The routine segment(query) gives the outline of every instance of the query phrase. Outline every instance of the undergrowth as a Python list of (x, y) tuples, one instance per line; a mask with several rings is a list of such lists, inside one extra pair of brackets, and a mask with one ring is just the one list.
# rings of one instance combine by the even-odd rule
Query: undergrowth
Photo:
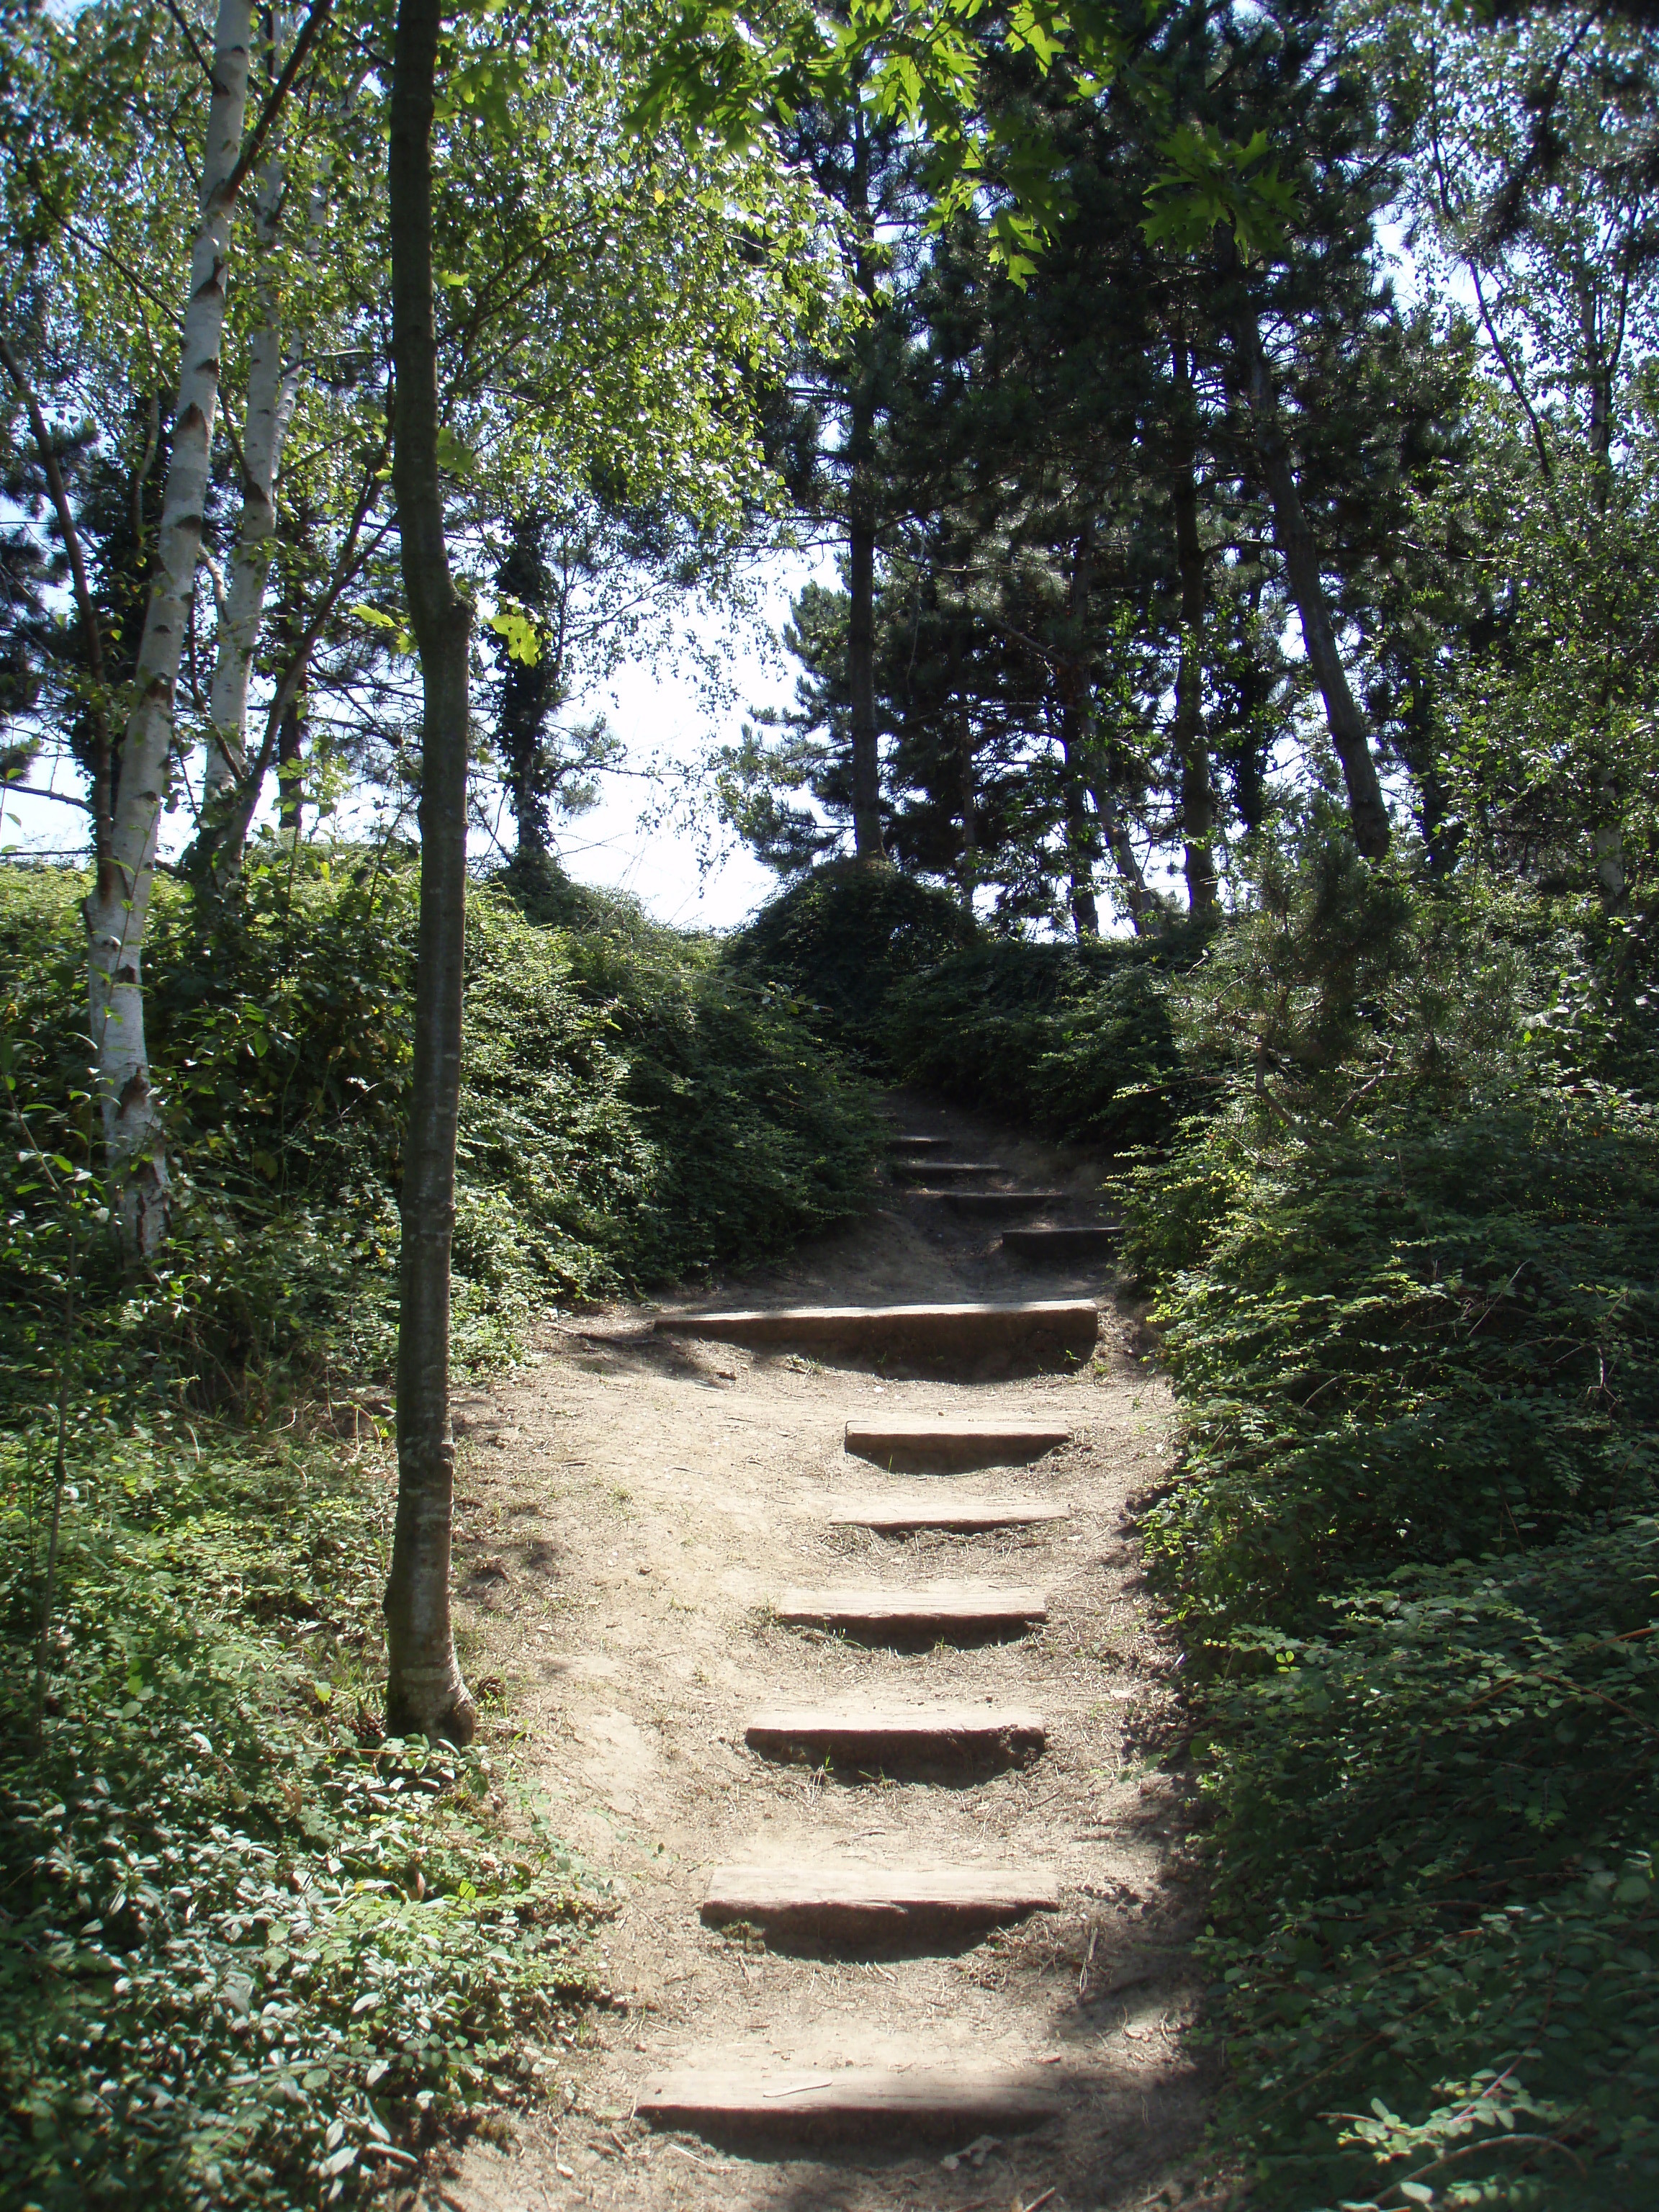
[(416, 2166), (434, 2132), (548, 2088), (558, 2031), (592, 1984), (592, 1923), (606, 1907), (487, 1758), (377, 1739), (362, 1701), (374, 1695), (391, 1492), (384, 1454), (234, 1437), (203, 1441), (166, 1420), (143, 1434), (85, 1433), (73, 1459), (38, 1737), (33, 1664), (51, 1492), (40, 1455), (21, 1439), (5, 1449), (0, 1599), (5, 1628), (0, 1704), (0, 2159), (9, 2202), (64, 2212), (91, 2205), (192, 2208), (354, 2203)]
[[(453, 1354), (460, 1370), (496, 1368), (519, 1353), (533, 1318), (550, 1307), (765, 1255), (857, 1211), (866, 1201), (878, 1139), (864, 1085), (821, 1051), (788, 999), (732, 971), (714, 943), (650, 923), (629, 901), (585, 894), (557, 926), (533, 920), (500, 884), (481, 885), (469, 901), (466, 1022), (454, 1243)], [(257, 864), (234, 903), (217, 908), (175, 883), (159, 884), (149, 955), (148, 1035), (179, 1182), (174, 1240), (161, 1269), (137, 1286), (118, 1279), (106, 1239), (83, 1252), (84, 1294), (109, 1313), (108, 1351), (138, 1389), (158, 1386), (264, 1416), (295, 1380), (312, 1391), (386, 1370), (394, 1346), (399, 1152), (408, 1082), (416, 898), (408, 858), (349, 851)], [(40, 1396), (40, 1316), (61, 1260), (38, 1157), (95, 1161), (87, 1100), (80, 877), (56, 870), (0, 872), (0, 947), (9, 975), (0, 1035), (15, 1138), (0, 1154), (0, 1365), (14, 1401)]]
[(734, 942), (738, 970), (792, 994), (818, 1036), (883, 1076), (992, 1110), (1054, 1137), (1121, 1149), (1158, 1141), (1203, 1097), (1211, 1080), (1205, 1054), (1182, 1048), (1171, 1024), (1167, 985), (1202, 955), (1206, 932), (1175, 924), (1154, 939), (1057, 943), (985, 934), (948, 895), (887, 868), (842, 861), (823, 866), (797, 879), (767, 903)]
[(1249, 2160), (1252, 2201), (1287, 2212), (1395, 2212), (1406, 2204), (1634, 2212), (1659, 2198), (1659, 1921), (1653, 1881), (1659, 1735), (1659, 1131), (1654, 1103), (1653, 949), (1641, 927), (1468, 880), (1418, 881), (1407, 861), (1371, 871), (1341, 841), (1310, 834), (1302, 852), (1269, 860), (1248, 910), (1170, 996), (1177, 1037), (1229, 1077), (1213, 1106), (1125, 1178), (1127, 1258), (1150, 1285), (1184, 1425), (1177, 1477), (1146, 1524), (1154, 1582), (1185, 1635), (1212, 1885), (1212, 2028), (1231, 2061), (1223, 2126)]

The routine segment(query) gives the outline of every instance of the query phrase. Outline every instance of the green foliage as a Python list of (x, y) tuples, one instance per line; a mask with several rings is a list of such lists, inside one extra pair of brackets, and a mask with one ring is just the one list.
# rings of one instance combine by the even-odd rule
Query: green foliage
[(1419, 1109), (1304, 1133), (1261, 1128), (1252, 1114), (1224, 1116), (1148, 1182), (1136, 1241), (1141, 1255), (1196, 1243), (1203, 1259), (1166, 1279), (1158, 1311), (1185, 1420), (1184, 1479), (1159, 1513), (1154, 1553), (1179, 1583), (1179, 1604), (1201, 1636), (1224, 1620), (1295, 1619), (1323, 1592), (1409, 1559), (1443, 1561), (1511, 1544), (1551, 1540), (1577, 1515), (1645, 1504), (1659, 1477), (1659, 1309), (1651, 1270), (1659, 1234), (1659, 1131), (1651, 1111), (1602, 1089), (1578, 1096), (1516, 1088), (1450, 1115)]
[(887, 1058), (885, 1021), (889, 995), (900, 979), (923, 971), (974, 938), (973, 924), (952, 899), (890, 867), (842, 860), (815, 868), (772, 898), (734, 941), (733, 954), (740, 971), (796, 994), (818, 1036), (879, 1065)]
[(132, 1437), (88, 1433), (71, 1468), (42, 1735), (34, 1741), (33, 1670), (49, 1487), (27, 1441), (13, 1442), (3, 1462), (0, 1741), (0, 2159), (21, 2201), (59, 2212), (90, 2205), (200, 2208), (356, 2203), (414, 2163), (411, 2149), (434, 2124), (544, 2087), (548, 2063), (535, 2041), (588, 1979), (584, 1927), (601, 1905), (530, 1817), (527, 1834), (507, 1832), (489, 1759), (368, 1740), (359, 1697), (376, 1671), (391, 1497), (384, 1465), (330, 1448), (200, 1439), (163, 1426)]
[(1326, 1637), (1241, 1633), (1234, 1656), (1270, 1678), (1211, 1694), (1200, 1762), (1217, 1804), (1215, 1925), (1206, 1948), (1236, 2075), (1237, 2111), (1261, 2159), (1261, 2201), (1304, 2211), (1357, 2202), (1635, 2210), (1659, 2196), (1659, 1933), (1651, 1849), (1659, 1808), (1652, 1753), (1659, 1725), (1659, 1523), (1644, 1516), (1592, 1528), (1546, 1548), (1438, 1569), (1413, 1568), (1344, 1601)]
[(1065, 1139), (1126, 1146), (1159, 1143), (1200, 1095), (1204, 1070), (1198, 1058), (1181, 1053), (1170, 1018), (1166, 990), (1170, 975), (1196, 957), (1204, 940), (1197, 933), (1176, 932), (1159, 939), (1043, 944), (1009, 939), (981, 941), (900, 984), (892, 994), (885, 1033), (890, 1064), (898, 1077), (992, 1109)]
[(1178, 1039), (1227, 1074), (1221, 1101), (1127, 1178), (1129, 1258), (1152, 1285), (1184, 1424), (1179, 1474), (1147, 1525), (1153, 1576), (1186, 1629), (1212, 1829), (1214, 2021), (1234, 2069), (1225, 2120), (1255, 2158), (1260, 2201), (1295, 2212), (1411, 2203), (1635, 2208), (1653, 2197), (1659, 2157), (1650, 2117), (1659, 1993), (1651, 1961), (1656, 1433), (1659, 1419), (1659, 1126), (1639, 1084), (1653, 1065), (1647, 926), (1358, 860), (1313, 822), (1297, 851), (1264, 864), (1249, 908), (1170, 994)]
[[(459, 1154), (454, 1305), (456, 1357), (476, 1366), (511, 1358), (533, 1315), (548, 1305), (765, 1252), (858, 1209), (876, 1139), (862, 1088), (830, 1066), (788, 1002), (726, 969), (711, 944), (650, 924), (624, 902), (578, 902), (560, 927), (531, 919), (499, 885), (476, 890), (469, 919), (467, 1036)], [(395, 1322), (398, 1146), (406, 1104), (416, 912), (415, 878), (407, 864), (347, 852), (316, 862), (256, 866), (237, 902), (216, 910), (175, 884), (161, 887), (154, 926), (150, 1040), (180, 1177), (178, 1235), (163, 1273), (137, 1287), (117, 1281), (101, 1243), (88, 1257), (88, 1295), (118, 1313), (131, 1378), (189, 1380), (198, 1394), (256, 1402), (285, 1364), (358, 1374), (388, 1364)], [(27, 1145), (9, 1146), (10, 1234), (0, 1255), (3, 1343), (14, 1390), (42, 1389), (41, 1321), (52, 1214), (27, 1150), (88, 1157), (76, 876), (47, 872), (0, 877), (0, 937), (13, 981), (4, 1026), (14, 1104), (27, 1116)]]
[(738, 939), (733, 951), (741, 972), (784, 986), (800, 1001), (817, 1032), (890, 1078), (986, 1106), (1063, 1138), (1123, 1144), (1158, 1141), (1200, 1093), (1202, 1073), (1178, 1048), (1165, 998), (1168, 978), (1199, 956), (1203, 935), (1178, 929), (1155, 941), (1102, 940), (1082, 945), (983, 938), (950, 896), (890, 869), (841, 861), (812, 870), (769, 902)]

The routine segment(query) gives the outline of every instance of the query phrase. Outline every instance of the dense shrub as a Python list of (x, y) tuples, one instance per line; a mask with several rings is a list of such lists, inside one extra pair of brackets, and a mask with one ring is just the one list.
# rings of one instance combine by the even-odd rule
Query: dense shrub
[(1156, 940), (1103, 940), (1087, 945), (988, 939), (901, 981), (890, 994), (884, 1036), (889, 1066), (897, 1078), (998, 1111), (1060, 1139), (1121, 1146), (1162, 1143), (1203, 1092), (1202, 1058), (1178, 1048), (1165, 995), (1168, 978), (1196, 957), (1203, 940), (1186, 932)]
[(1236, 2074), (1234, 2118), (1261, 2162), (1261, 2201), (1303, 2211), (1350, 2203), (1476, 2205), (1569, 2212), (1638, 2212), (1659, 2200), (1659, 1921), (1654, 1876), (1659, 1798), (1653, 1753), (1659, 1727), (1659, 1522), (1640, 1516), (1504, 1558), (1408, 1571), (1343, 1601), (1325, 1637), (1244, 1636), (1237, 1655), (1271, 1679), (1212, 1693), (1199, 1761), (1217, 1810), (1214, 1928), (1206, 1948)]
[[(859, 1207), (867, 1185), (875, 1135), (862, 1087), (825, 1057), (788, 1001), (728, 971), (713, 945), (651, 924), (625, 902), (591, 900), (559, 928), (529, 920), (501, 887), (483, 885), (471, 899), (455, 1255), (456, 1353), (466, 1364), (507, 1356), (538, 1308), (772, 1250)], [(240, 901), (213, 910), (174, 884), (160, 886), (149, 957), (151, 1047), (180, 1177), (177, 1241), (161, 1278), (135, 1291), (110, 1279), (104, 1245), (82, 1255), (89, 1294), (119, 1303), (132, 1359), (242, 1401), (284, 1361), (361, 1371), (386, 1364), (394, 1323), (398, 1162), (409, 1060), (416, 896), (410, 867), (348, 853), (305, 866), (255, 868)], [(92, 1158), (86, 1112), (79, 878), (53, 872), (0, 874), (0, 949), (12, 981), (4, 1021), (7, 1063), (35, 1151)], [(40, 1375), (31, 1346), (52, 1271), (38, 1169), (9, 1147), (10, 1238), (0, 1259), (5, 1350), (15, 1390)]]
[(732, 957), (741, 970), (768, 988), (786, 990), (798, 998), (818, 1036), (884, 1070), (888, 1059), (886, 1018), (890, 994), (899, 980), (924, 971), (975, 936), (972, 921), (948, 895), (887, 867), (840, 860), (805, 873), (766, 903), (732, 944)]
[(21, 1443), (0, 1462), (0, 2161), (9, 2201), (65, 2212), (88, 2206), (228, 2207), (357, 2203), (415, 2164), (415, 2151), (436, 2123), (544, 2087), (558, 2008), (591, 1986), (588, 1925), (603, 1904), (531, 1822), (509, 1833), (487, 1759), (359, 1740), (360, 1696), (374, 1692), (391, 1495), (383, 1466), (329, 1449), (225, 1440), (208, 1449), (167, 1425), (121, 1440), (88, 1423), (73, 1455), (40, 1737), (33, 1668), (51, 1486)]
[(1659, 1986), (1654, 1966), (1656, 1499), (1659, 1463), (1659, 1124), (1641, 1079), (1654, 1060), (1643, 933), (1470, 880), (1415, 882), (1408, 865), (1370, 870), (1340, 841), (1313, 834), (1301, 852), (1268, 860), (1248, 910), (1169, 995), (1178, 1040), (1228, 1077), (1214, 1107), (1126, 1179), (1128, 1257), (1151, 1286), (1183, 1420), (1177, 1476), (1146, 1522), (1155, 1582), (1187, 1632), (1212, 1874), (1213, 2024), (1233, 2063), (1226, 2123), (1255, 2161), (1254, 2197), (1285, 2212), (1405, 2204), (1638, 2208), (1659, 2188), (1652, 2109)]
[(1158, 939), (1052, 944), (983, 936), (948, 896), (888, 869), (842, 862), (813, 870), (768, 903), (735, 942), (734, 957), (744, 972), (796, 994), (817, 1032), (885, 1077), (994, 1109), (1061, 1138), (1122, 1145), (1162, 1141), (1204, 1086), (1201, 1070), (1177, 1048), (1164, 994), (1167, 979), (1200, 957), (1203, 934), (1176, 927)]
[(1200, 1636), (1231, 1620), (1294, 1622), (1320, 1594), (1408, 1560), (1443, 1561), (1554, 1539), (1586, 1513), (1648, 1508), (1659, 1484), (1659, 1120), (1650, 1109), (1598, 1088), (1516, 1085), (1450, 1113), (1407, 1105), (1338, 1127), (1261, 1126), (1249, 1107), (1218, 1118), (1151, 1178), (1136, 1231), (1141, 1261), (1198, 1238), (1202, 1256), (1164, 1275), (1159, 1307), (1166, 1354), (1185, 1416), (1182, 1478), (1159, 1515), (1152, 1546), (1176, 1604)]

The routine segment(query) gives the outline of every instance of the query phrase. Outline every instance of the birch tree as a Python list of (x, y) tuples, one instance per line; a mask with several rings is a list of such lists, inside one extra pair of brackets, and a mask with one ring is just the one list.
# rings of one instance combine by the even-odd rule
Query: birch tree
[[(203, 814), (210, 827), (246, 773), (249, 680), (260, 632), (276, 527), (276, 485), (285, 435), (298, 393), (299, 358), (285, 340), (282, 301), (275, 270), (275, 252), (287, 194), (287, 167), (279, 148), (274, 148), (260, 171), (254, 223), (258, 313), (249, 346), (245, 420), (241, 444), (241, 513), (236, 543), (230, 558), (218, 627), (203, 791)], [(272, 58), (275, 62), (288, 24), (281, 13), (273, 17)]]
[(116, 1195), (123, 1251), (130, 1263), (150, 1259), (167, 1237), (172, 1212), (165, 1133), (146, 1045), (142, 968), (163, 810), (172, 792), (175, 763), (174, 698), (200, 557), (221, 367), (234, 214), (238, 194), (331, 2), (319, 0), (246, 148), (244, 143), (252, 13), (249, 0), (220, 0), (215, 33), (208, 127), (180, 346), (180, 373), (154, 576), (139, 651), (132, 703), (121, 741), (119, 781), (107, 852), (86, 902), (90, 1022), (108, 1175)]

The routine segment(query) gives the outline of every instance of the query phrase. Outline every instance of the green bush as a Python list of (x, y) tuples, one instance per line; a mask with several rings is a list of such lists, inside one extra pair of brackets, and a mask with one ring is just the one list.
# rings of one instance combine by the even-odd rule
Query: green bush
[(1088, 945), (986, 939), (900, 981), (890, 994), (884, 1034), (889, 1066), (897, 1078), (980, 1105), (1067, 1141), (1103, 1143), (1115, 1149), (1163, 1143), (1203, 1094), (1206, 1068), (1177, 1044), (1166, 994), (1169, 977), (1198, 956), (1202, 939), (1184, 932), (1155, 940), (1104, 940)]
[(1106, 940), (1076, 945), (983, 937), (951, 896), (889, 869), (843, 861), (814, 869), (770, 901), (735, 941), (732, 956), (743, 972), (795, 995), (818, 1034), (884, 1076), (999, 1111), (1062, 1139), (1126, 1145), (1161, 1142), (1204, 1091), (1203, 1071), (1178, 1048), (1165, 1000), (1166, 980), (1200, 957), (1204, 934), (1177, 927), (1156, 940)]
[[(456, 1358), (465, 1366), (499, 1364), (545, 1306), (766, 1253), (854, 1212), (865, 1200), (877, 1137), (863, 1086), (823, 1055), (788, 1000), (728, 970), (714, 944), (650, 924), (624, 901), (586, 900), (567, 928), (530, 920), (501, 884), (476, 890), (469, 918), (466, 1053), (459, 1146), (454, 1305)], [(117, 1279), (104, 1242), (82, 1255), (87, 1295), (108, 1304), (134, 1381), (179, 1383), (257, 1411), (286, 1366), (358, 1373), (385, 1368), (395, 1330), (396, 1199), (409, 1059), (416, 886), (407, 860), (346, 853), (306, 863), (254, 866), (240, 900), (218, 910), (173, 883), (159, 885), (149, 964), (150, 1046), (179, 1178), (176, 1240), (158, 1277), (136, 1288)], [(33, 1152), (93, 1160), (87, 1109), (79, 878), (66, 872), (0, 874), (0, 949), (12, 981), (3, 1025), (6, 1066), (29, 1140), (6, 1152), (8, 1237), (0, 1253), (0, 1342), (14, 1395), (40, 1389), (39, 1325), (53, 1275), (52, 1218)]]
[(1212, 1874), (1212, 2026), (1232, 2063), (1224, 2124), (1253, 2161), (1253, 2201), (1292, 2212), (1422, 2203), (1512, 2207), (1645, 2207), (1659, 2183), (1652, 2112), (1659, 1997), (1653, 1962), (1656, 1480), (1659, 1476), (1659, 1120), (1639, 1081), (1654, 1060), (1644, 930), (1469, 879), (1418, 881), (1409, 859), (1377, 871), (1313, 823), (1301, 850), (1265, 860), (1249, 908), (1168, 994), (1178, 1044), (1226, 1078), (1211, 1110), (1125, 1177), (1127, 1258), (1150, 1285), (1182, 1419), (1177, 1474), (1146, 1523), (1154, 1582), (1186, 1632)]
[(1208, 1123), (1188, 1148), (1146, 1175), (1134, 1206), (1140, 1259), (1196, 1243), (1198, 1262), (1162, 1274), (1157, 1312), (1184, 1421), (1182, 1477), (1156, 1518), (1151, 1551), (1175, 1606), (1200, 1639), (1238, 1620), (1295, 1624), (1322, 1594), (1407, 1560), (1439, 1562), (1554, 1539), (1585, 1513), (1647, 1508), (1659, 1482), (1659, 1305), (1652, 1261), (1659, 1245), (1659, 1120), (1651, 1109), (1598, 1087), (1516, 1085), (1454, 1113), (1408, 1104), (1339, 1127), (1263, 1126), (1249, 1104)]
[(359, 1701), (376, 1676), (391, 1494), (382, 1470), (328, 1449), (200, 1438), (167, 1430), (117, 1439), (88, 1417), (73, 1450), (41, 1732), (36, 1740), (33, 1668), (51, 1488), (22, 1443), (0, 1462), (0, 2159), (9, 2202), (68, 2212), (87, 2206), (202, 2208), (358, 2203), (400, 2172), (432, 2127), (544, 2087), (556, 2008), (592, 1985), (587, 1926), (604, 1903), (546, 1839), (538, 1820), (509, 1834), (488, 1759), (370, 1740)]
[(1659, 1796), (1653, 1753), (1659, 1729), (1659, 1522), (1638, 1516), (1505, 1558), (1401, 1571), (1388, 1584), (1344, 1599), (1326, 1636), (1240, 1635), (1234, 1653), (1256, 1679), (1210, 1693), (1198, 1765), (1215, 1803), (1213, 1925), (1205, 1948), (1234, 2074), (1232, 2120), (1255, 2153), (1260, 2202), (1305, 2212), (1363, 2202), (1633, 2212), (1659, 2201), (1659, 1922), (1654, 1877)]
[(887, 1011), (890, 994), (900, 979), (923, 972), (975, 937), (974, 922), (948, 895), (887, 866), (840, 860), (812, 869), (769, 901), (732, 943), (732, 957), (740, 970), (767, 989), (789, 992), (799, 1001), (819, 1036), (883, 1069), (888, 1062)]

